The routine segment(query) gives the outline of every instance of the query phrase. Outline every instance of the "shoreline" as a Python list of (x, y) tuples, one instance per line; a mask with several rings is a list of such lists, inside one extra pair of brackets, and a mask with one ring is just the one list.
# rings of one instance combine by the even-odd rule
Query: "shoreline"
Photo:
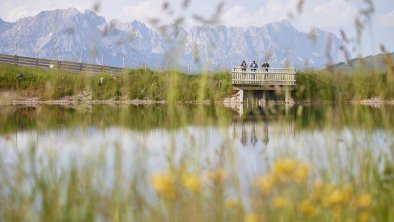
[[(11, 92), (0, 92), (0, 106), (14, 106), (23, 105), (27, 106), (46, 105), (59, 105), (63, 106), (86, 105), (160, 105), (172, 103), (175, 104), (192, 104), (196, 105), (201, 104), (207, 105), (214, 104), (219, 104), (228, 107), (234, 107), (239, 106), (243, 103), (237, 98), (237, 94), (214, 102), (209, 100), (199, 101), (195, 100), (187, 101), (189, 100), (181, 101), (156, 100), (142, 99), (129, 99), (125, 98), (117, 99), (93, 99), (92, 93), (84, 91), (74, 96), (67, 96), (60, 99), (42, 100), (37, 97), (24, 97)], [(365, 105), (375, 107), (382, 105), (394, 105), (394, 99), (388, 100), (383, 100), (378, 97), (373, 97), (368, 99), (345, 101), (337, 102), (339, 101), (317, 100), (299, 100), (301, 101), (293, 100), (288, 101), (280, 100), (267, 100), (269, 101), (256, 100), (252, 103), (247, 103), (249, 104), (258, 106), (273, 105), (319, 105), (342, 104)], [(243, 104), (248, 105), (245, 102)]]
[[(59, 100), (44, 100), (28, 99), (23, 100), (13, 100), (5, 102), (0, 102), (0, 105), (7, 106), (29, 105), (33, 106), (40, 105), (60, 105), (64, 106), (77, 105), (162, 105), (170, 103), (164, 100), (157, 101), (153, 100), (141, 100), (137, 99), (131, 100), (115, 100), (111, 99), (107, 100), (89, 100), (81, 101)], [(178, 104), (192, 104), (196, 105), (201, 104), (208, 105), (212, 103), (208, 101), (199, 102), (201, 101), (175, 101), (171, 103)]]
[[(134, 99), (118, 100), (114, 99), (98, 100), (93, 99), (85, 100), (70, 100), (66, 99), (52, 100), (40, 100), (37, 98), (28, 98), (20, 99), (4, 100), (0, 96), (0, 106), (17, 106), (22, 105), (26, 106), (49, 105), (71, 106), (76, 105), (144, 105), (160, 105), (169, 104), (168, 100), (146, 100)], [(339, 102), (333, 101), (316, 100), (310, 101), (294, 101), (296, 100), (288, 101), (273, 101), (259, 102), (255, 105), (261, 106), (270, 105), (320, 105), (341, 104), (362, 105), (371, 106), (375, 107), (383, 105), (394, 105), (394, 100), (382, 100), (374, 98), (364, 100), (356, 100)], [(230, 107), (237, 106), (243, 104), (239, 102), (226, 102), (222, 100), (220, 101), (212, 102), (208, 100), (204, 101), (175, 101), (170, 103), (179, 104), (188, 104), (195, 105), (204, 104), (202, 105), (218, 104)]]

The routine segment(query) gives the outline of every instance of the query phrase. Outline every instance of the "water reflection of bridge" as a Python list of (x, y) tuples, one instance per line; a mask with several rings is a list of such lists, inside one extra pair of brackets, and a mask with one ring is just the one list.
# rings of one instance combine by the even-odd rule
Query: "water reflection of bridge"
[[(294, 105), (286, 104), (279, 105), (275, 105), (275, 103), (272, 104), (274, 105), (263, 105), (251, 103), (241, 104), (243, 103), (235, 103), (233, 104), (225, 104), (226, 107), (231, 109), (237, 113), (238, 114), (238, 118), (244, 118), (249, 115), (256, 116), (256, 114), (262, 116), (266, 115), (270, 113), (275, 115), (276, 117), (293, 115), (294, 111)], [(281, 107), (280, 111), (276, 108)], [(275, 114), (279, 113), (279, 116)]]
[(253, 122), (234, 122), (232, 128), (233, 126), (233, 137), (241, 142), (245, 146), (250, 145), (255, 146), (259, 141), (267, 145), (272, 137), (285, 137), (289, 136), (294, 135), (295, 129), (295, 122), (278, 122), (258, 121)]
[(241, 115), (235, 117), (233, 124), (233, 135), (235, 139), (240, 141), (244, 146), (248, 146), (250, 144), (254, 147), (259, 141), (267, 145), (272, 137), (286, 137), (294, 135), (295, 129), (295, 118), (294, 114), (295, 112), (294, 108), (290, 107), (280, 106), (273, 107), (263, 106), (255, 106), (257, 107), (242, 109)]

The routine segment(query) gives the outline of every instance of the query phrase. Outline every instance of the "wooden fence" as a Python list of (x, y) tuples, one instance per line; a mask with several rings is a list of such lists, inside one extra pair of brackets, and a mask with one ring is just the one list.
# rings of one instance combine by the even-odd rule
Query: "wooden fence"
[(74, 62), (43, 59), (29, 57), (19, 56), (6, 55), (0, 54), (0, 63), (11, 64), (18, 66), (35, 67), (47, 69), (51, 69), (56, 68), (76, 72), (85, 72), (98, 73), (102, 72), (113, 73), (118, 73), (124, 69), (121, 68), (108, 66), (92, 64)]

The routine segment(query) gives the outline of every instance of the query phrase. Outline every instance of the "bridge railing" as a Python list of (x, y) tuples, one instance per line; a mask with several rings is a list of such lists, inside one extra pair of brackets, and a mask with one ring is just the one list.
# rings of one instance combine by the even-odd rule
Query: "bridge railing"
[(269, 85), (288, 86), (292, 86), (296, 85), (296, 79), (295, 77), (296, 73), (294, 68), (261, 68), (253, 69), (249, 68), (243, 69), (240, 67), (236, 67), (232, 69), (232, 84), (235, 85)]

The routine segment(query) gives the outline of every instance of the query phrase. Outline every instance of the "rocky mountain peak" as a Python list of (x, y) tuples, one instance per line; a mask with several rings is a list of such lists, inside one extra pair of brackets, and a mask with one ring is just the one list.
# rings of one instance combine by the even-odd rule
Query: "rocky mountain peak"
[(121, 66), (124, 58), (126, 66), (133, 67), (146, 63), (153, 68), (159, 68), (168, 63), (168, 56), (176, 50), (179, 67), (182, 68), (190, 66), (195, 72), (201, 65), (209, 66), (214, 69), (229, 68), (243, 60), (256, 60), (260, 62), (268, 58), (272, 66), (281, 67), (288, 65), (300, 68), (305, 67), (319, 68), (327, 64), (326, 57), (327, 40), (331, 41), (332, 62), (336, 63), (344, 60), (342, 53), (339, 48), (343, 46), (343, 42), (333, 34), (317, 29), (315, 35), (315, 39), (311, 38), (309, 33), (302, 32), (294, 28), (288, 20), (271, 23), (261, 27), (252, 26), (248, 27), (206, 26), (193, 27), (188, 31), (181, 28), (172, 26), (162, 27), (158, 30), (153, 29), (141, 22), (136, 20), (128, 23), (117, 20), (106, 21), (106, 19), (88, 10), (82, 13), (74, 8), (44, 11), (35, 16), (22, 18), (12, 24), (0, 20), (0, 53), (7, 54), (13, 54), (15, 50), (13, 45), (18, 44), (18, 55), (33, 56), (38, 52), (42, 58), (78, 61), (81, 57), (84, 62), (100, 63), (103, 57), (106, 65)]

